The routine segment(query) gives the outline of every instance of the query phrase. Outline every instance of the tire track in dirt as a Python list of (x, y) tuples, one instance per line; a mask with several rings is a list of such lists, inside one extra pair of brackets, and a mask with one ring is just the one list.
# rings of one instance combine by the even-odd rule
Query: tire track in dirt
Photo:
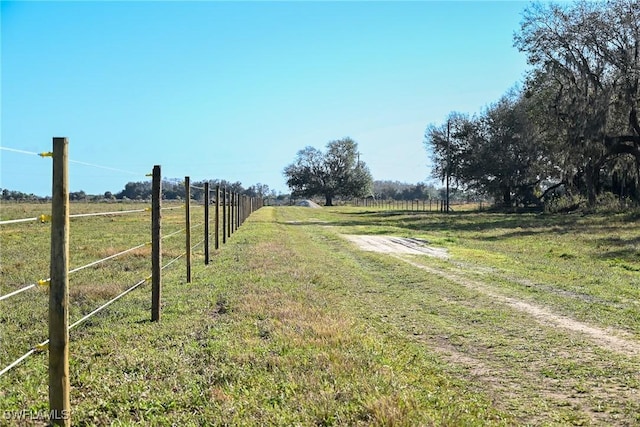
[(410, 265), (477, 291), (492, 298), (496, 301), (531, 316), (539, 323), (579, 333), (604, 349), (631, 357), (640, 357), (640, 344), (629, 334), (623, 331), (610, 328), (599, 328), (553, 312), (545, 307), (497, 293), (489, 284), (468, 278), (454, 272), (431, 267), (419, 263), (405, 257), (404, 255), (426, 255), (446, 259), (447, 255), (445, 250), (427, 246), (425, 241), (388, 236), (354, 235), (343, 235), (343, 237), (359, 246), (363, 250), (385, 253)]
[[(554, 312), (551, 308), (515, 297), (507, 296), (491, 285), (491, 281), (467, 277), (472, 268), (451, 261), (446, 267), (420, 264), (424, 258), (417, 255), (430, 255), (430, 248), (413, 248), (415, 244), (428, 245), (425, 241), (408, 241), (402, 238), (375, 235), (373, 240), (370, 236), (350, 236), (349, 240), (364, 250), (382, 253), (449, 282), (478, 293), (501, 306), (522, 314), (531, 325), (543, 325), (562, 332), (572, 342), (547, 348), (544, 354), (505, 364), (500, 351), (494, 352), (493, 346), (483, 345), (482, 341), (452, 341), (446, 332), (437, 331), (417, 334), (413, 333), (412, 339), (423, 341), (456, 369), (462, 369), (474, 388), (487, 394), (495, 406), (515, 415), (519, 425), (561, 425), (560, 418), (568, 423), (577, 422), (587, 425), (636, 425), (637, 388), (622, 375), (633, 375), (640, 359), (640, 342), (632, 335), (624, 331), (593, 326)], [(526, 332), (526, 338), (530, 343), (545, 339), (545, 328), (535, 328)], [(621, 366), (598, 353), (602, 350), (629, 360)], [(567, 370), (575, 362), (583, 368), (594, 367), (594, 375), (585, 375), (578, 370), (571, 372)], [(612, 378), (607, 371), (622, 369), (621, 374)], [(523, 399), (527, 400), (526, 411), (521, 410)], [(552, 415), (547, 414), (546, 408), (550, 408)]]
[(556, 314), (544, 307), (510, 297), (499, 294), (492, 290), (488, 284), (467, 278), (455, 273), (426, 266), (396, 254), (389, 254), (393, 257), (420, 269), (480, 292), (496, 301), (528, 314), (542, 324), (561, 328), (583, 334), (597, 345), (611, 351), (631, 357), (640, 357), (640, 343), (634, 342), (629, 334), (623, 331), (595, 327), (562, 315)]

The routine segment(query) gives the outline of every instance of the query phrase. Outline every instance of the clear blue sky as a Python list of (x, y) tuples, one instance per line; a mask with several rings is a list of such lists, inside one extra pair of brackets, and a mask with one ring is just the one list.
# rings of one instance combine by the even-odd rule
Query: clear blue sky
[[(163, 177), (200, 179), (219, 178), (242, 182), (245, 187), (260, 182), (282, 192), (288, 191), (281, 172), (292, 161), (298, 150), (308, 145), (322, 148), (331, 140), (349, 136), (358, 142), (362, 160), (368, 164), (375, 179), (388, 179), (414, 183), (430, 178), (429, 160), (422, 141), (428, 123), (442, 123), (450, 111), (477, 113), (523, 79), (527, 67), (525, 57), (512, 46), (514, 32), (518, 31), (526, 2), (1, 2), (1, 146), (31, 152), (50, 151), (53, 136), (69, 137), (69, 158), (119, 170), (110, 170), (77, 163), (70, 164), (70, 190), (98, 194), (120, 191), (128, 181), (142, 181), (155, 164), (161, 164)], [(0, 187), (43, 195), (51, 193), (51, 160), (0, 149), (1, 173)]]

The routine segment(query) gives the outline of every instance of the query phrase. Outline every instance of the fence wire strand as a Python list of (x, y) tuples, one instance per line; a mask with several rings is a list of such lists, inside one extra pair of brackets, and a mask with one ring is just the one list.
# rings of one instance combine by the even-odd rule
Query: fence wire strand
[[(146, 174), (141, 174), (137, 172), (105, 166), (76, 160), (68, 159), (69, 163), (73, 163), (91, 167), (113, 171), (124, 173), (137, 176), (143, 176)], [(7, 147), (0, 146), (0, 150), (3, 150), (18, 153), (30, 155), (42, 156), (43, 153), (39, 153)]]
[(7, 299), (15, 295), (17, 295), (38, 285), (36, 284), (29, 284), (22, 288), (5, 295), (1, 296), (0, 297), (0, 301)]
[(191, 247), (192, 250), (203, 244), (205, 241), (205, 239), (203, 239)]
[[(36, 347), (34, 347), (22, 356), (0, 371), (0, 377), (22, 362), (24, 360), (30, 356), (37, 351)], [(48, 340), (44, 341), (46, 342), (41, 343), (41, 345), (45, 345), (50, 341)]]
[[(135, 289), (147, 281), (149, 279), (145, 278), (118, 295), (72, 324), (67, 328), (70, 330), (88, 319)], [(31, 355), (38, 351), (39, 348), (49, 344), (49, 339), (48, 339), (37, 345), (3, 369), (0, 373), (1, 376), (16, 366)]]
[(183, 228), (183, 229), (176, 231), (165, 236), (162, 236), (161, 239), (162, 240), (166, 239), (164, 238), (169, 238), (174, 236), (178, 234), (186, 231), (186, 228)]
[(99, 260), (90, 263), (80, 267), (78, 267), (69, 271), (68, 274), (71, 274), (106, 261), (120, 256), (148, 245), (148, 243), (144, 243), (139, 245), (120, 252)]
[[(125, 250), (107, 257), (90, 263), (73, 269), (68, 271), (68, 274), (71, 274), (99, 264), (118, 257), (143, 247), (149, 245), (149, 243), (144, 243)], [(12, 296), (17, 295), (38, 285), (36, 284), (29, 284), (22, 288), (5, 295), (0, 296), (0, 301), (10, 298)], [(47, 282), (51, 279), (46, 279)]]
[(175, 258), (173, 259), (162, 267), (161, 270), (163, 270), (165, 269), (179, 260), (185, 256), (186, 256), (186, 251)]
[(120, 294), (105, 303), (96, 309), (84, 316), (80, 319), (69, 326), (68, 329), (70, 330), (88, 319), (110, 305), (127, 294), (131, 292), (146, 282), (150, 278), (146, 278), (141, 280)]
[(36, 152), (27, 151), (23, 150), (0, 146), (0, 150), (3, 150), (13, 152), (30, 155), (34, 155), (38, 156), (40, 154)]
[(130, 213), (145, 212), (148, 210), (146, 209), (136, 209), (134, 210), (115, 211), (107, 212), (91, 213), (70, 215), (69, 217), (72, 218), (89, 217), (93, 216), (114, 215), (126, 214)]
[[(151, 276), (141, 280), (68, 326), (68, 330), (73, 329), (145, 283), (151, 279)], [(0, 377), (18, 365), (33, 354), (42, 350), (45, 346), (49, 344), (49, 338), (32, 348), (0, 371)], [(76, 268), (69, 271), (69, 274), (77, 272), (123, 255), (148, 245), (150, 243), (144, 243), (118, 253)], [(117, 215), (149, 211), (149, 209), (137, 209), (133, 210), (91, 213), (70, 215), (69, 218), (76, 218), (109, 215)], [(136, 175), (141, 174), (125, 170), (84, 162), (73, 160), (68, 161), (72, 163), (103, 169)], [(0, 297), (0, 302), (33, 288), (38, 284), (30, 284)], [(43, 157), (50, 156), (50, 153), (39, 153), (5, 147), (0, 146), (0, 150), (10, 151), (23, 154), (41, 156)], [(0, 221), (0, 225), (42, 220), (43, 216), (38, 217), (17, 219)], [(164, 270), (188, 254), (184, 252), (167, 263), (159, 270)], [(186, 227), (182, 229), (161, 237), (161, 241), (186, 231)], [(185, 205), (180, 206), (161, 208), (161, 210), (180, 209), (184, 209)], [(205, 242), (206, 238), (192, 246), (189, 250), (193, 250), (201, 245)], [(196, 225), (191, 226), (191, 230), (202, 226), (206, 223), (203, 222)], [(204, 188), (192, 185), (191, 187), (200, 190), (204, 190)], [(193, 205), (196, 207), (201, 205)]]
[[(144, 212), (148, 209), (137, 209), (135, 210), (129, 210), (117, 211), (105, 212), (93, 213), (77, 214), (69, 215), (69, 218), (75, 218), (96, 216), (113, 215), (118, 215), (131, 213)], [(41, 217), (34, 217), (32, 218), (28, 218), (9, 220), (0, 221), (0, 225), (10, 224), (17, 223), (35, 221), (39, 220), (44, 222)]]
[(0, 225), (10, 224), (17, 223), (27, 222), (34, 221), (38, 220), (38, 217), (35, 217), (31, 218), (27, 218), (10, 220), (6, 220), (0, 221)]
[[(139, 287), (150, 279), (150, 277), (141, 280), (120, 294), (105, 303), (72, 324), (67, 328), (70, 330), (84, 322), (121, 298)], [(48, 344), (50, 339), (47, 339), (30, 350), (0, 371), (0, 376), (1, 376), (19, 364), (24, 360), (39, 350), (38, 348)], [(185, 256), (187, 252), (185, 252), (170, 261), (161, 268), (162, 271)]]

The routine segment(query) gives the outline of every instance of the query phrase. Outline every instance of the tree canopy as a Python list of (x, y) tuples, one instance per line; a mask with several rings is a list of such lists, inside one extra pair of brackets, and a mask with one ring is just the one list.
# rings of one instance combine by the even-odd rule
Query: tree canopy
[(308, 197), (321, 196), (325, 197), (325, 205), (332, 206), (334, 197), (362, 197), (371, 194), (372, 186), (372, 177), (365, 163), (359, 159), (358, 145), (352, 138), (347, 137), (342, 139), (331, 141), (327, 144), (325, 153), (309, 145), (298, 152), (295, 161), (283, 169), (287, 184), (292, 192), (292, 197)]
[(624, 195), (639, 198), (640, 124), (638, 120), (640, 93), (640, 3), (636, 0), (612, 0), (606, 2), (534, 3), (525, 10), (520, 30), (514, 37), (514, 46), (527, 55), (528, 62), (532, 67), (522, 89), (514, 90), (476, 116), (471, 117), (461, 113), (451, 113), (445, 124), (429, 126), (425, 134), (425, 143), (435, 164), (434, 177), (442, 178), (448, 173), (458, 185), (490, 194), (505, 204), (538, 203), (553, 189), (564, 187), (564, 192), (578, 192), (593, 206), (598, 195), (605, 190), (619, 192), (620, 185), (634, 188)]

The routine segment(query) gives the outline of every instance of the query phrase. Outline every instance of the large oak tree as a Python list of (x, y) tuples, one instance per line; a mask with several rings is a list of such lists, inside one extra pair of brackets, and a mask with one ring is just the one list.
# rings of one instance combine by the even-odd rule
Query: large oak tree
[(527, 83), (527, 94), (544, 108), (545, 114), (537, 116), (548, 137), (560, 146), (564, 157), (557, 159), (565, 174), (565, 183), (585, 187), (590, 205), (595, 204), (603, 170), (611, 173), (615, 165), (621, 166), (621, 156), (633, 160), (636, 165), (640, 164), (640, 124), (638, 117), (640, 94), (640, 3), (636, 0), (613, 0), (602, 3), (585, 1), (567, 4), (535, 3), (525, 11), (520, 33), (515, 36), (515, 45), (527, 55), (529, 63), (534, 67)]
[(299, 151), (295, 161), (284, 169), (284, 174), (293, 197), (307, 197), (324, 196), (326, 206), (332, 206), (334, 197), (361, 197), (369, 195), (372, 189), (372, 177), (365, 163), (360, 160), (357, 143), (347, 136), (346, 138), (332, 141), (327, 144), (325, 152), (309, 146)]

